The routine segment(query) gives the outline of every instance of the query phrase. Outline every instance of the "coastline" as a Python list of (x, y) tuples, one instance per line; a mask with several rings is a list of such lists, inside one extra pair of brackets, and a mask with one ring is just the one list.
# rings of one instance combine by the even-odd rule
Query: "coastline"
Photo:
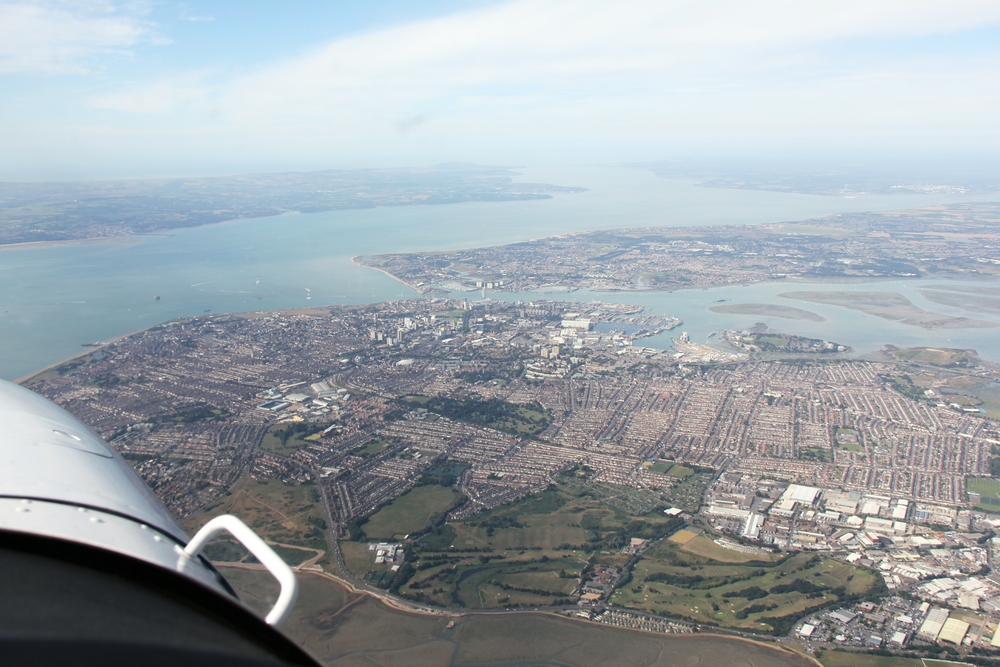
[[(10, 243), (0, 243), (0, 250), (23, 248), (37, 248), (122, 242), (123, 243), (138, 243), (145, 238), (169, 237), (174, 235), (179, 231), (201, 227), (251, 220), (302, 214), (298, 211), (287, 211), (269, 215), (249, 217), (236, 217), (223, 220), (212, 221), (188, 227), (176, 227), (163, 229), (140, 234), (125, 234), (108, 236), (46, 241), (33, 241)], [(352, 210), (350, 209), (333, 209), (337, 210)]]
[[(131, 336), (163, 325), (169, 322), (179, 321), (197, 318), (201, 315), (184, 316), (161, 321), (142, 328), (112, 337), (98, 346), (94, 346), (41, 368), (11, 381), (15, 384), (24, 386), (24, 383), (39, 375), (52, 370), (64, 364), (102, 349), (106, 346)], [(342, 308), (346, 306), (331, 304), (288, 309), (243, 311), (228, 313), (211, 313), (215, 315), (224, 314), (251, 319), (276, 313), (290, 313), (323, 316), (328, 314), (330, 308)]]
[[(921, 279), (879, 277), (870, 279), (855, 277), (792, 277), (781, 280), (766, 280), (724, 285), (688, 285), (666, 289), (590, 289), (582, 288), (551, 293), (555, 299), (572, 291), (577, 293), (588, 292), (598, 300), (602, 294), (633, 295), (639, 299), (644, 294), (668, 294), (674, 292), (684, 292), (766, 284), (774, 285), (827, 287), (838, 284), (874, 284), (900, 281), (907, 282), (917, 282)], [(102, 346), (89, 348), (32, 371), (11, 381), (22, 386), (35, 377), (59, 366), (94, 352), (111, 343), (171, 321), (188, 319), (200, 315), (190, 315), (156, 322), (144, 327), (121, 334), (107, 340)], [(448, 291), (416, 286), (382, 268), (371, 266), (358, 261), (359, 256), (350, 257), (351, 264), (380, 272), (415, 292), (416, 296), (453, 295)], [(293, 312), (323, 314), (318, 311), (325, 309), (351, 307), (344, 304), (327, 304), (286, 309), (234, 311), (228, 315), (252, 318), (274, 312)], [(77, 241), (42, 242), (32, 244), (0, 245), (0, 250), (35, 245), (119, 242), (138, 242), (142, 237), (106, 237), (108, 238)], [(495, 290), (498, 295), (519, 293), (513, 290)], [(942, 330), (942, 327), (931, 327), (930, 330)], [(979, 282), (975, 279), (967, 279), (971, 282)], [(959, 332), (965, 328), (958, 327)], [(381, 303), (381, 301), (365, 303)]]
[(109, 244), (132, 244), (139, 243), (144, 237), (165, 236), (167, 234), (145, 234), (143, 235), (125, 235), (58, 240), (42, 241), (34, 241), (11, 243), (0, 243), (0, 251), (16, 249), (28, 249), (69, 246)]
[[(261, 215), (240, 215), (220, 220), (209, 221), (189, 226), (169, 227), (140, 234), (125, 233), (119, 235), (58, 240), (0, 243), (0, 249), (56, 247), (66, 245), (84, 245), (123, 241), (137, 242), (144, 237), (161, 237), (170, 236), (180, 230), (237, 222), (295, 215), (376, 209), (426, 205), (423, 201), (410, 201), (396, 204), (389, 203), (366, 206), (331, 206), (305, 212), (298, 210), (287, 210)], [(557, 194), (569, 195), (587, 191), (587, 188), (580, 188), (572, 192), (547, 193), (538, 199), (553, 199)], [(511, 201), (533, 201), (532, 197), (525, 199), (513, 197), (509, 199), (496, 200), (501, 203)], [(467, 200), (469, 201), (445, 202), (439, 205), (457, 204), (474, 202), (479, 200)], [(540, 240), (548, 237), (541, 237), (530, 241)], [(573, 188), (575, 186), (556, 186)]]
[[(704, 631), (697, 633), (664, 633), (636, 628), (627, 628), (562, 614), (551, 610), (537, 611), (525, 609), (510, 610), (490, 609), (477, 610), (445, 608), (435, 609), (408, 605), (405, 601), (386, 595), (380, 595), (371, 591), (357, 588), (349, 582), (319, 566), (300, 568), (301, 572), (315, 575), (326, 579), (348, 591), (359, 596), (359, 600), (366, 596), (377, 600), (387, 608), (397, 612), (426, 617), (444, 617), (452, 619), (468, 618), (476, 616), (531, 615), (540, 615), (583, 625), (590, 625), (674, 640), (701, 641), (712, 641), (719, 640), (744, 642), (750, 644), (803, 658), (820, 667), (823, 666), (815, 657), (782, 645), (778, 638), (774, 641), (744, 636), (737, 630), (731, 634), (724, 628), (717, 628), (713, 626), (703, 626)], [(264, 571), (262, 566), (251, 565), (243, 567)], [(358, 602), (356, 600), (348, 604), (346, 608)]]
[[(697, 284), (670, 286), (666, 287), (623, 288), (606, 287), (592, 288), (584, 286), (565, 285), (566, 289), (546, 292), (542, 286), (527, 290), (491, 289), (490, 292), (515, 294), (526, 292), (562, 294), (583, 291), (587, 291), (594, 294), (643, 294), (670, 293), (678, 291), (721, 289), (741, 286), (790, 284), (824, 286), (846, 284), (867, 284), (887, 282), (895, 282), (901, 280), (918, 280), (922, 278), (906, 278), (882, 276), (876, 277), (852, 276), (789, 276), (782, 279), (761, 279), (722, 284)], [(369, 265), (359, 261), (357, 255), (349, 259), (354, 265), (379, 272), (422, 295), (429, 294), (452, 295), (452, 291), (438, 289), (433, 287), (419, 287), (392, 273), (385, 269)], [(409, 254), (407, 253), (387, 253), (391, 254)]]
[(90, 347), (82, 352), (70, 356), (19, 378), (12, 380), (14, 384), (25, 386), (25, 383), (37, 376), (54, 369), (73, 360), (86, 356), (102, 349), (106, 346), (128, 337), (154, 328), (163, 324), (163, 321), (140, 329), (116, 336), (104, 342), (99, 346)]
[(355, 256), (350, 259), (352, 264), (368, 269), (377, 271), (387, 276), (413, 290), (419, 295), (438, 293), (443, 294), (449, 293), (431, 289), (426, 289), (415, 286), (383, 269), (365, 264), (357, 260), (359, 256)]

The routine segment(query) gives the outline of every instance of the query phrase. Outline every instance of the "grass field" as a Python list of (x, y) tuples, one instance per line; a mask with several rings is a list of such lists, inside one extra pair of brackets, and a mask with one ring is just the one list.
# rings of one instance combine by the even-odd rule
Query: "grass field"
[(756, 336), (755, 341), (757, 344), (765, 349), (772, 349), (783, 350), (788, 348), (790, 342), (789, 339), (781, 336), (766, 335)]
[(967, 477), (966, 482), (967, 492), (977, 493), (981, 494), (981, 502), (976, 504), (976, 507), (981, 510), (994, 513), (1000, 513), (1000, 481), (992, 478), (981, 478)]
[(704, 535), (698, 535), (684, 542), (679, 550), (713, 560), (725, 563), (744, 563), (752, 561), (762, 561), (773, 562), (778, 558), (765, 555), (748, 554), (723, 547)]
[(446, 511), (452, 506), (459, 496), (452, 488), (435, 485), (415, 487), (379, 510), (361, 528), (369, 539), (390, 539), (397, 535), (406, 535), (419, 532), (427, 527), (433, 515)]
[(325, 550), (329, 548), (326, 537), (326, 524), (317, 490), (312, 484), (288, 485), (278, 480), (258, 481), (246, 476), (227, 494), (204, 510), (184, 519), (181, 523), (184, 528), (192, 533), (216, 516), (223, 514), (234, 514), (264, 538), (276, 542)]
[(804, 553), (784, 557), (751, 555), (723, 548), (700, 534), (683, 542), (664, 541), (644, 553), (634, 568), (631, 581), (619, 588), (611, 598), (612, 603), (649, 612), (679, 616), (698, 622), (783, 634), (789, 630), (792, 622), (810, 609), (854, 594), (859, 595), (884, 588), (881, 579), (872, 572), (837, 561)]
[(669, 541), (682, 545), (696, 537), (696, 533), (683, 529), (678, 531), (668, 538)]
[(825, 462), (831, 462), (833, 457), (831, 450), (821, 447), (808, 447), (799, 449), (799, 458), (804, 459), (815, 460)]
[[(581, 520), (581, 515), (567, 517), (563, 512), (514, 517), (510, 515), (482, 519), (456, 523), (450, 526), (454, 532), (454, 537), (449, 541), (460, 549), (478, 548), (507, 549), (552, 549), (559, 545), (580, 545), (587, 541), (587, 531), (571, 519)], [(503, 527), (505, 517), (521, 525), (517, 527)], [(597, 519), (594, 513), (587, 515), (588, 519)]]
[(311, 441), (318, 439), (320, 431), (324, 430), (330, 424), (312, 424), (301, 423), (297, 424), (275, 425), (268, 428), (263, 437), (261, 444), (261, 449), (282, 456), (290, 456), (297, 451), (309, 445)]
[(857, 437), (857, 432), (851, 429), (837, 427), (835, 435), (835, 446), (848, 451), (864, 451), (863, 445), (856, 441)]
[(983, 403), (980, 405), (981, 409), (985, 410), (986, 416), (992, 419), (1000, 419), (1000, 399), (989, 396), (977, 396)]
[[(358, 542), (342, 540), (339, 543), (340, 552), (348, 569), (351, 573), (360, 578), (364, 577), (367, 572), (376, 567), (374, 561), (374, 554), (368, 551), (366, 541)], [(384, 564), (379, 564), (380, 569), (388, 569)]]
[(893, 350), (892, 355), (898, 359), (937, 366), (951, 367), (969, 364), (967, 357), (971, 350), (948, 348), (933, 348), (918, 347)]
[[(493, 555), (485, 564), (477, 558), (460, 562), (441, 559), (442, 564), (419, 571), (405, 589), (411, 595), (418, 594), (439, 604), (476, 609), (543, 606), (569, 601), (569, 596), (577, 582), (575, 577), (560, 576), (560, 572), (578, 574), (585, 564), (572, 553), (567, 555), (527, 552), (523, 554)], [(435, 563), (429, 558), (425, 558), (424, 563)]]
[[(913, 373), (906, 376), (911, 384), (896, 382), (897, 388), (904, 393), (920, 400), (956, 402), (964, 406), (981, 408), (989, 418), (1000, 418), (1000, 391), (995, 383), (973, 375), (957, 374), (936, 374), (932, 371), (927, 373)], [(933, 389), (937, 395), (929, 398), (922, 393), (928, 389)]]
[(442, 416), (518, 435), (538, 435), (552, 422), (552, 415), (538, 403), (528, 404), (516, 404), (498, 399), (481, 400), (471, 397), (456, 399), (444, 397), (430, 397), (419, 395), (411, 395), (403, 398), (403, 402), (416, 406), (421, 406), (432, 412)]
[(647, 469), (651, 472), (661, 474), (665, 474), (672, 477), (681, 478), (685, 478), (690, 477), (696, 473), (693, 469), (668, 461), (662, 460), (658, 460)]
[(374, 439), (350, 452), (352, 454), (361, 458), (367, 458), (378, 454), (386, 450), (391, 445), (388, 442), (378, 439)]
[(982, 502), (976, 505), (977, 507), (986, 511), (996, 512), (1000, 512), (1000, 480), (989, 478), (976, 478), (970, 477), (966, 479), (967, 491), (981, 494)]
[(399, 590), (403, 595), (439, 605), (481, 608), (524, 606), (529, 607), (571, 602), (570, 594), (577, 585), (581, 572), (591, 560), (621, 567), (630, 557), (620, 552), (630, 537), (654, 538), (672, 531), (680, 522), (665, 516), (655, 508), (643, 515), (633, 514), (609, 503), (599, 487), (578, 478), (574, 470), (559, 477), (560, 482), (548, 490), (514, 503), (436, 528), (417, 541), (413, 577)]
[[(235, 539), (223, 538), (214, 541), (207, 546), (204, 553), (215, 563), (260, 563), (257, 559), (253, 556), (239, 543)], [(289, 548), (279, 545), (272, 544), (270, 548), (287, 564), (294, 567), (315, 556), (319, 552), (306, 548)]]
[(654, 462), (648, 469), (651, 473), (665, 474), (672, 477), (681, 478), (686, 478), (696, 474), (694, 469), (678, 464), (673, 461), (660, 459)]

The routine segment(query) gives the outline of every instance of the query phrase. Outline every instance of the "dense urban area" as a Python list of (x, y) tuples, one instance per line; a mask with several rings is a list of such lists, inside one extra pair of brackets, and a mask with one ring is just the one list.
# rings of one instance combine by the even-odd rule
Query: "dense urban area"
[[(1000, 212), (995, 204), (960, 204), (889, 213), (841, 214), (818, 220), (745, 226), (646, 228), (579, 232), (508, 245), (455, 251), (377, 255), (355, 258), (361, 264), (383, 270), (422, 293), (488, 288), (516, 292), (587, 289), (598, 291), (661, 290), (800, 279), (903, 278), (993, 278), (1000, 274), (1000, 238), (996, 230)], [(948, 319), (937, 317), (927, 322), (932, 326), (949, 326)], [(904, 298), (900, 306), (926, 313)], [(998, 312), (996, 302), (986, 312)], [(852, 305), (864, 310), (865, 302)]]
[[(172, 511), (192, 527), (223, 511), (236, 511), (299, 566), (329, 572), (418, 609), (546, 609), (612, 625), (668, 633), (716, 631), (781, 635), (810, 653), (831, 650), (988, 653), (1000, 644), (1000, 575), (992, 574), (1000, 483), (993, 480), (1000, 429), (969, 397), (947, 396), (948, 381), (960, 377), (995, 383), (1000, 374), (970, 351), (891, 348), (872, 360), (849, 357), (843, 344), (755, 330), (723, 332), (712, 346), (689, 341), (681, 322), (622, 304), (540, 301), (515, 303), (423, 298), (373, 305), (196, 317), (173, 321), (95, 348), (25, 382), (80, 417), (127, 459)], [(671, 351), (644, 347), (644, 337), (668, 331), (676, 336)], [(216, 545), (215, 560), (241, 563), (247, 554), (225, 542)], [(913, 383), (916, 376), (937, 378), (926, 387)]]

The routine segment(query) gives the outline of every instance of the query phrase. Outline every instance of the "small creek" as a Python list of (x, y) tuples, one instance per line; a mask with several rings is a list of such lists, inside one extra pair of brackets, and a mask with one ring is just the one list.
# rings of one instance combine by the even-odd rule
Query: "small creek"
[(464, 602), (458, 595), (462, 582), (470, 576), (474, 575), (487, 569), (486, 567), (482, 567), (478, 568), (473, 568), (463, 571), (455, 585), (455, 589), (451, 594), (452, 601), (460, 607), (465, 608), (466, 606)]

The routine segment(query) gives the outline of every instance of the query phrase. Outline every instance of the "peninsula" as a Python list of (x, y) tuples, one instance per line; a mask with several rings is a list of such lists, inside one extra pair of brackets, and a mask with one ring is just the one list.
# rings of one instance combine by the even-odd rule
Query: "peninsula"
[[(508, 245), (445, 252), (384, 254), (354, 258), (356, 262), (388, 273), (422, 293), (482, 290), (525, 292), (572, 290), (613, 291), (667, 290), (780, 281), (801, 281), (939, 278), (992, 280), (1000, 276), (1000, 204), (956, 204), (889, 213), (842, 214), (814, 220), (745, 226), (638, 228), (571, 233)], [(962, 297), (967, 301), (980, 298), (992, 308), (995, 298), (971, 291)]]

